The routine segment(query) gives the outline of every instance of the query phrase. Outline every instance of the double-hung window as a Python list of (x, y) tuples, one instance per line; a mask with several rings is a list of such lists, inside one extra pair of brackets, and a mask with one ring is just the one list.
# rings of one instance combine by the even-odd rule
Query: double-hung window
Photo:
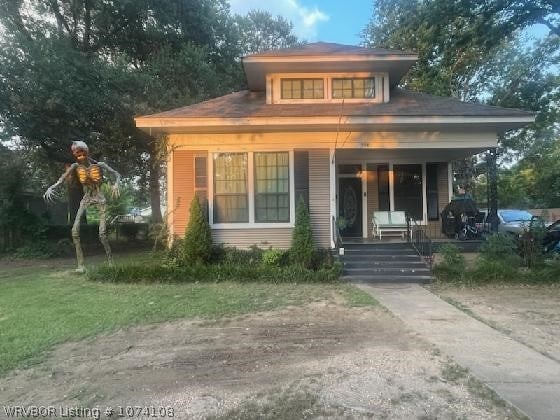
[(291, 210), (290, 193), (290, 158), (289, 152), (250, 152), (246, 153), (214, 153), (213, 158), (213, 224), (250, 223), (289, 223)]
[(254, 174), (255, 186), (255, 222), (263, 222), (267, 223), (282, 222), (289, 222), (290, 218), (289, 177), (289, 156), (288, 152), (276, 152), (272, 153), (254, 153), (254, 164), (255, 170)]
[(248, 164), (247, 153), (219, 153), (214, 155), (214, 189), (213, 212), (213, 219), (214, 223), (236, 223), (249, 222), (248, 181)]

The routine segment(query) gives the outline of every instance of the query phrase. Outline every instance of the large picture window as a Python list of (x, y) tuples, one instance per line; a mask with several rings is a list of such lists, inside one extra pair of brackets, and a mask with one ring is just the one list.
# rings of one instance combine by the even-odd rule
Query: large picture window
[(350, 99), (373, 98), (375, 97), (375, 78), (346, 78), (342, 79), (332, 79), (332, 97), (335, 99)]
[(247, 153), (219, 153), (214, 155), (214, 186), (213, 219), (214, 223), (241, 223), (249, 221), (248, 200), (247, 183), (248, 185), (248, 168)]
[(255, 208), (255, 222), (264, 222), (268, 223), (281, 222), (289, 222), (290, 218), (289, 175), (289, 156), (288, 152), (277, 152), (273, 153), (254, 153)]

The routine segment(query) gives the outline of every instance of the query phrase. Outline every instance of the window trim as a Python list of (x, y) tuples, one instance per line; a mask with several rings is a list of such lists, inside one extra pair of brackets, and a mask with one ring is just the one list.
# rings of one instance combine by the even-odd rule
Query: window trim
[[(294, 170), (294, 153), (293, 149), (287, 150), (259, 150), (251, 151), (236, 149), (226, 150), (208, 150), (208, 165), (207, 169), (209, 176), (208, 183), (208, 187), (209, 222), (211, 229), (250, 229), (273, 228), (293, 228), (295, 221), (295, 193)], [(289, 189), (290, 211), (290, 222), (255, 222), (255, 185), (254, 162), (254, 153), (268, 153), (282, 152), (288, 152), (289, 164)], [(247, 153), (248, 157), (247, 161), (248, 167), (248, 186), (249, 222), (233, 223), (214, 223), (213, 218), (214, 196), (214, 167), (213, 156), (220, 153)]]

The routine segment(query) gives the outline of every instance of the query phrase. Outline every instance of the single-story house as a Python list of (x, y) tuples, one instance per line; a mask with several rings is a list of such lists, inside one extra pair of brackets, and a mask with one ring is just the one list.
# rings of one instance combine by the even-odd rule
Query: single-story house
[(170, 143), (167, 167), (168, 223), (172, 235), (183, 236), (189, 217), (188, 208), (195, 193), (207, 201), (208, 217), (215, 242), (240, 247), (258, 246), (290, 247), (297, 201), (301, 196), (308, 205), (316, 246), (329, 248), (336, 245), (335, 220), (343, 216), (347, 222), (344, 237), (370, 238), (372, 234), (371, 217), (375, 210), (404, 210), (420, 224), (440, 226), (440, 213), (452, 195), (451, 161), (496, 148), (498, 134), (534, 122), (534, 115), (526, 111), (489, 106), (404, 90), (397, 85), (418, 58), (416, 54), (402, 51), (322, 43), (314, 43), (299, 47), (258, 53), (241, 58), (249, 89), (193, 105), (136, 118), (136, 126), (153, 134), (166, 134)]

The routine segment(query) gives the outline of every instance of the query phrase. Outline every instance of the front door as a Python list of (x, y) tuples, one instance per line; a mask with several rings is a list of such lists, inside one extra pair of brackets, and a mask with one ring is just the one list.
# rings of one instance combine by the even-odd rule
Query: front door
[(339, 178), (339, 217), (343, 217), (346, 222), (346, 226), (342, 233), (342, 237), (362, 237), (362, 180), (359, 178)]

